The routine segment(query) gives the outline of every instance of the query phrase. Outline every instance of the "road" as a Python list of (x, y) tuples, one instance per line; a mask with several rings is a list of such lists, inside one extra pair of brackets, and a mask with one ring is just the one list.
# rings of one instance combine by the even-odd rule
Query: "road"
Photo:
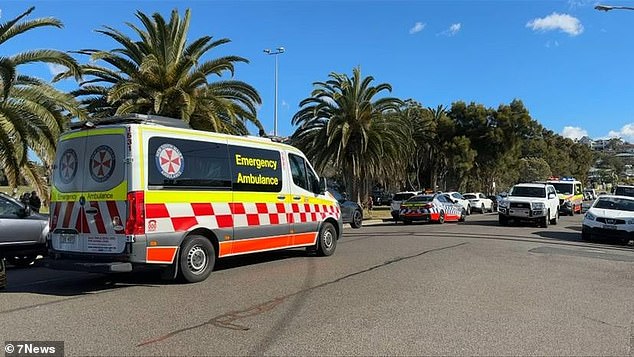
[(283, 251), (220, 261), (215, 272), (204, 283), (185, 285), (162, 282), (154, 271), (110, 276), (52, 271), (37, 267), (9, 270), (9, 287), (0, 297), (0, 340), (65, 340), (66, 355), (577, 355), (633, 356), (634, 340), (634, 250), (629, 246), (580, 242), (580, 216), (562, 217), (558, 225), (542, 228), (518, 226), (498, 227), (496, 214), (472, 214), (465, 223), (397, 225), (390, 223), (346, 230), (334, 256), (324, 258), (308, 256), (302, 251)]

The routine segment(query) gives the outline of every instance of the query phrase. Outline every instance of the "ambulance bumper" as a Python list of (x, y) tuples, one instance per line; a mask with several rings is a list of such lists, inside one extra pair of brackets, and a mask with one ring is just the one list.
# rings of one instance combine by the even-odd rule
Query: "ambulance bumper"
[(44, 262), (45, 267), (56, 270), (75, 271), (79, 271), (95, 273), (123, 273), (132, 271), (132, 264), (129, 262), (105, 262), (83, 261), (64, 259), (49, 259)]

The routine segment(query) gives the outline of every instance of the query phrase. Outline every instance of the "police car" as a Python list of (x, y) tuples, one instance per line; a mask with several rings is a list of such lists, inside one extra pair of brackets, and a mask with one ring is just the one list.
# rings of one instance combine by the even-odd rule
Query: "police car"
[(402, 203), (400, 208), (399, 217), (405, 224), (409, 224), (413, 221), (420, 221), (435, 222), (440, 224), (451, 221), (464, 221), (467, 214), (466, 209), (457, 203), (454, 203), (443, 194), (425, 194), (415, 196)]

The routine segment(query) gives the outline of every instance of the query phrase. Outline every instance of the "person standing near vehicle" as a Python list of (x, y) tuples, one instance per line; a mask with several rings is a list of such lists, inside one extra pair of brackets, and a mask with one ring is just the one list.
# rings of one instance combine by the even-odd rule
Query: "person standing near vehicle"
[(29, 205), (34, 212), (39, 213), (41, 206), (41, 201), (39, 197), (37, 195), (36, 191), (32, 191), (29, 198)]

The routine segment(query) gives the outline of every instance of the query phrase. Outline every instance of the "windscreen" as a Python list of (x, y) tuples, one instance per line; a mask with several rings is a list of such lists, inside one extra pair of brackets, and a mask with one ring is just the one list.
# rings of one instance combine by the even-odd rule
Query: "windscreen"
[(630, 211), (634, 212), (634, 200), (625, 199), (619, 198), (612, 198), (605, 197), (603, 198), (599, 198), (595, 204), (593, 208), (608, 209), (615, 210)]
[(634, 197), (634, 187), (632, 187), (618, 186), (616, 189), (614, 194), (617, 195), (626, 196), (630, 196)]
[(573, 184), (571, 183), (552, 183), (552, 184), (555, 188), (558, 194), (563, 194), (568, 195), (573, 193)]
[(545, 197), (545, 188), (539, 187), (531, 187), (517, 186), (512, 188), (511, 193), (510, 191), (509, 196), (518, 197)]
[(466, 194), (462, 196), (466, 199), (477, 199), (476, 195), (470, 194)]
[(433, 200), (433, 196), (429, 196), (425, 195), (426, 196), (414, 196), (407, 200), (407, 203), (430, 202)]
[(395, 201), (404, 201), (410, 198), (415, 195), (412, 193), (396, 193), (393, 199)]

